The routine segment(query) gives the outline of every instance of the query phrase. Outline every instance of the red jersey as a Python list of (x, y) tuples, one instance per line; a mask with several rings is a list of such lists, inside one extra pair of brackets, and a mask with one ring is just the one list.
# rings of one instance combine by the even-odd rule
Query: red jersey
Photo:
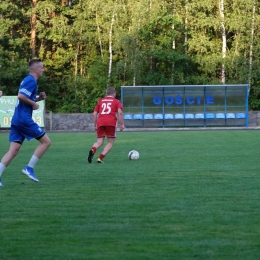
[(112, 96), (107, 96), (99, 100), (94, 110), (95, 111), (98, 113), (97, 127), (104, 126), (115, 126), (116, 128), (117, 121), (117, 117), (116, 115), (118, 111), (118, 109), (123, 109), (121, 102), (117, 99)]

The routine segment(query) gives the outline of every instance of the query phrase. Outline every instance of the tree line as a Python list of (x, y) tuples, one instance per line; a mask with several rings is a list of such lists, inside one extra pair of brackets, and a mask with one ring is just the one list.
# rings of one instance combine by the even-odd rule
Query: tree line
[(249, 109), (260, 110), (260, 89), (259, 85), (260, 75), (259, 67), (260, 57), (259, 27), (260, 23), (260, 3), (254, 0), (99, 0), (3, 0), (0, 3), (0, 87), (6, 95), (16, 95), (21, 79), (28, 73), (27, 66), (28, 61), (33, 58), (41, 58), (45, 67), (45, 74), (39, 81), (39, 90), (47, 92), (48, 98), (46, 104), (48, 110), (60, 113), (74, 113), (92, 112), (97, 99), (104, 95), (107, 86), (113, 85), (120, 95), (120, 86), (127, 85), (131, 86), (146, 85), (190, 85), (213, 84), (249, 84)]

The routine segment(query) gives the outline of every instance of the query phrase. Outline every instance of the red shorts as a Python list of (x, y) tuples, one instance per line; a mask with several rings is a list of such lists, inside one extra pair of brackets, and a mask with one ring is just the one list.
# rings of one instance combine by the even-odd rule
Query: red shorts
[(101, 138), (107, 136), (109, 138), (116, 138), (116, 127), (112, 126), (101, 126), (97, 128), (97, 138)]

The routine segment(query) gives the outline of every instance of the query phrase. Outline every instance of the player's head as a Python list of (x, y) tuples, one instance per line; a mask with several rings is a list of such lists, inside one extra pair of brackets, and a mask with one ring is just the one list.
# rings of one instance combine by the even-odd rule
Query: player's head
[(44, 68), (41, 60), (39, 59), (33, 59), (29, 61), (28, 65), (30, 73), (31, 74), (37, 79), (41, 76), (42, 76), (42, 74), (44, 70)]
[(116, 91), (115, 88), (111, 87), (108, 87), (106, 91), (106, 95), (108, 96), (111, 95), (109, 96), (114, 95), (115, 96), (116, 95)]

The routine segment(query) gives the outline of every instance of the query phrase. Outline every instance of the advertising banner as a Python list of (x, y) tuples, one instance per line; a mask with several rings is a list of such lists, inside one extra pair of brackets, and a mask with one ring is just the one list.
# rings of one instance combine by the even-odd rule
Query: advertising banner
[[(0, 128), (9, 128), (11, 125), (11, 121), (15, 108), (17, 101), (17, 96), (2, 96), (0, 99)], [(33, 113), (32, 117), (33, 119), (39, 126), (44, 127), (44, 110), (45, 104), (44, 100), (42, 101), (36, 102), (39, 104), (39, 108), (38, 110), (34, 110)]]

